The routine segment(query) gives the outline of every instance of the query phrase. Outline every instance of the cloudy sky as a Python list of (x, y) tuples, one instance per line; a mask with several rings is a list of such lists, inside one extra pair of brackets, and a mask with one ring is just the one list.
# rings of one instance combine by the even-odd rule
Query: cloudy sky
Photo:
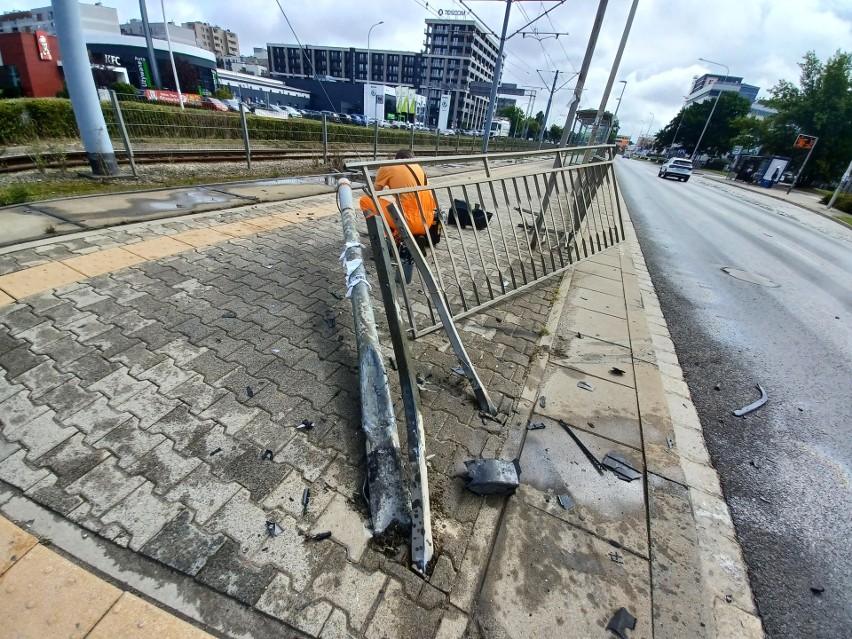
[[(761, 87), (760, 98), (782, 78), (797, 82), (801, 57), (811, 49), (824, 61), (838, 49), (852, 51), (852, 3), (848, 0), (641, 0), (617, 77), (628, 82), (618, 115), (624, 132), (636, 137), (640, 130), (657, 130), (676, 116), (694, 76), (709, 72), (724, 73), (724, 68), (699, 61), (703, 58), (729, 65), (731, 75), (742, 76), (745, 82)], [(385, 22), (372, 30), (371, 47), (415, 51), (423, 49), (424, 20), (442, 9), (467, 9), (453, 0), (279, 0), (302, 44), (366, 47), (367, 33), (372, 23)], [(539, 88), (535, 111), (544, 110), (554, 70), (560, 70), (560, 86), (580, 67), (599, 0), (569, 0), (524, 31), (539, 30), (539, 38), (518, 34), (507, 42), (504, 81)], [(272, 42), (294, 43), (294, 36), (274, 0), (164, 0), (169, 21), (179, 22), (203, 20), (237, 32), (243, 54)], [(610, 0), (580, 106), (588, 109), (599, 105), (632, 0)], [(516, 0), (512, 6), (508, 33), (513, 33), (557, 3)], [(489, 29), (500, 34), (506, 3), (495, 0), (464, 0)], [(549, 123), (564, 124), (573, 87), (572, 81), (555, 95)], [(139, 17), (138, 0), (102, 0), (104, 5), (117, 7), (121, 21)], [(161, 21), (160, 1), (147, 0), (150, 20)], [(607, 108), (614, 111), (621, 85), (616, 85)], [(22, 0), (0, 0), (8, 9), (17, 8)], [(555, 38), (545, 33), (568, 33)]]

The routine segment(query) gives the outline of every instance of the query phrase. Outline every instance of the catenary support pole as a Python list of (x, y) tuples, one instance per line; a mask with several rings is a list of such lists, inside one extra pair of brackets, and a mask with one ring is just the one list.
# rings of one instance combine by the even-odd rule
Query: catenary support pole
[(165, 13), (164, 0), (161, 0), (161, 7), (163, 18), (164, 29), (168, 47), (170, 61), (176, 89), (181, 110), (184, 110), (184, 101), (178, 76), (175, 63), (170, 36), (168, 28), (168, 24)]
[(590, 66), (591, 61), (607, 7), (608, 0), (600, 0), (597, 12), (588, 44), (575, 87), (574, 93), (560, 143), (561, 147), (567, 146), (574, 125), (574, 121)]
[(827, 209), (831, 209), (838, 197), (841, 191), (845, 189), (852, 181), (852, 161), (851, 161), (846, 171), (842, 177), (830, 200), (827, 205)]
[(129, 161), (133, 177), (137, 177), (137, 170), (132, 147), (127, 130), (116, 92), (110, 89), (109, 93), (116, 120)]
[(539, 134), (539, 143), (538, 148), (541, 149), (544, 139), (545, 131), (551, 108), (553, 99), (556, 89), (556, 85), (560, 71), (556, 69), (554, 76), (554, 78), (546, 107), (544, 118), (542, 124), (541, 130)]
[[(623, 53), (632, 25), (638, 4), (638, 0), (633, 0), (618, 49), (612, 65), (610, 73), (595, 119), (589, 138), (589, 145), (597, 144), (597, 137), (601, 122), (603, 118), (612, 87), (616, 77)], [(607, 140), (601, 142), (605, 144)]]
[(347, 296), (351, 299), (359, 363), (359, 382), (361, 402), (361, 427), (365, 436), (366, 450), (367, 481), (373, 532), (378, 535), (397, 530), (408, 530), (411, 524), (409, 495), (402, 477), (402, 465), (396, 421), (388, 377), (380, 345), (361, 246), (361, 239), (356, 219), (350, 182), (342, 178), (338, 184), (339, 205), (345, 245), (342, 259), (346, 273)]
[(145, 36), (148, 55), (148, 59), (153, 81), (156, 88), (162, 88), (160, 75), (153, 43), (147, 11), (146, 0), (139, 0), (141, 18), (142, 20), (143, 32)]
[(77, 124), (92, 171), (96, 175), (117, 175), (119, 170), (99, 100), (93, 77), (83, 32), (80, 6), (76, 0), (53, 0), (52, 4), (56, 31), (58, 37), (65, 78)]
[[(321, 133), (322, 139), (323, 157), (323, 161), (324, 165), (328, 165), (328, 139), (327, 118), (327, 114), (322, 114), (322, 126)], [(374, 150), (374, 160), (375, 158), (375, 148)]]
[(512, 0), (506, 0), (506, 9), (499, 46), (495, 67), (494, 76), (490, 94), (486, 119), (484, 127), (482, 152), (487, 153), (488, 149), (490, 133), (497, 101), (497, 93), (502, 71), (503, 55), (511, 8)]
[(247, 125), (245, 103), (240, 102), (240, 113), (242, 132), (246, 157), (247, 167), (250, 172), (251, 170), (251, 151), (249, 134)]

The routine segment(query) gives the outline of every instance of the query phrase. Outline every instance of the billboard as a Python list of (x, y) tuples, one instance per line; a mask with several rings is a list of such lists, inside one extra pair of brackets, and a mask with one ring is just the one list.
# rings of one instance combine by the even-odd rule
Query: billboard
[(814, 148), (818, 138), (814, 136), (799, 134), (793, 146), (796, 148), (809, 150)]
[(184, 104), (190, 104), (201, 105), (201, 96), (198, 94), (184, 93), (180, 94), (175, 91), (159, 90), (145, 89), (145, 98), (152, 101), (157, 101), (172, 104), (180, 104), (180, 99), (182, 94)]
[(36, 31), (35, 36), (39, 57), (42, 61), (50, 61), (53, 59), (47, 38), (48, 34), (44, 31)]
[(440, 107), (437, 126), (438, 130), (443, 130), (447, 129), (447, 124), (449, 113), (450, 100), (451, 96), (448, 94), (443, 94), (440, 99)]

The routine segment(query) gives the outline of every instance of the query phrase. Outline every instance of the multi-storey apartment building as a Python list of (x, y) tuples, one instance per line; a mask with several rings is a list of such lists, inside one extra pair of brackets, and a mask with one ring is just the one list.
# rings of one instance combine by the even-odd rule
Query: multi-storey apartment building
[(219, 58), (239, 55), (239, 42), (237, 34), (229, 30), (214, 26), (204, 22), (193, 21), (185, 23), (182, 25), (194, 31), (197, 45), (202, 48), (212, 52)]

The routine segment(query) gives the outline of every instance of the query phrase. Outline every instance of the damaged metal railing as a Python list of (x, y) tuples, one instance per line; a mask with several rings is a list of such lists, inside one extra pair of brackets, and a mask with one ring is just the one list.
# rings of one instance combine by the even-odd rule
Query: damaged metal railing
[[(346, 168), (361, 170), (376, 211), (382, 210), (380, 196), (396, 204), (388, 208), (416, 270), (412, 279), (397, 276), (396, 283), (407, 313), (410, 336), (417, 338), (443, 326), (474, 391), (481, 410), (492, 414), (496, 411), (461, 342), (455, 323), (567, 271), (573, 264), (624, 240), (622, 215), (613, 167), (613, 145), (601, 145), (522, 153), (348, 163)], [(422, 251), (402, 215), (402, 195), (430, 190), (437, 203), (443, 232), (439, 243), (426, 236), (427, 251)], [(417, 161), (429, 174), (429, 166), (450, 165), (460, 169), (421, 186), (375, 192), (372, 172), (383, 166), (399, 165)], [(407, 270), (395, 245), (391, 246), (399, 274)], [(419, 197), (415, 199), (424, 227), (429, 225)]]
[(410, 528), (412, 561), (415, 568), (424, 574), (433, 555), (431, 514), (425, 453), (425, 438), (416, 375), (412, 368), (394, 290), (388, 284), (392, 279), (390, 260), (384, 240), (386, 229), (379, 226), (376, 216), (367, 221), (373, 252), (377, 267), (402, 389), (407, 432), (410, 485), (407, 489), (400, 473), (399, 442), (387, 374), (381, 353), (362, 255), (350, 182), (342, 178), (338, 184), (338, 199), (343, 227), (345, 246), (341, 260), (346, 268), (347, 294), (352, 300), (359, 356), (359, 366), (363, 429), (367, 440), (367, 471), (374, 533), (379, 535), (392, 528)]

